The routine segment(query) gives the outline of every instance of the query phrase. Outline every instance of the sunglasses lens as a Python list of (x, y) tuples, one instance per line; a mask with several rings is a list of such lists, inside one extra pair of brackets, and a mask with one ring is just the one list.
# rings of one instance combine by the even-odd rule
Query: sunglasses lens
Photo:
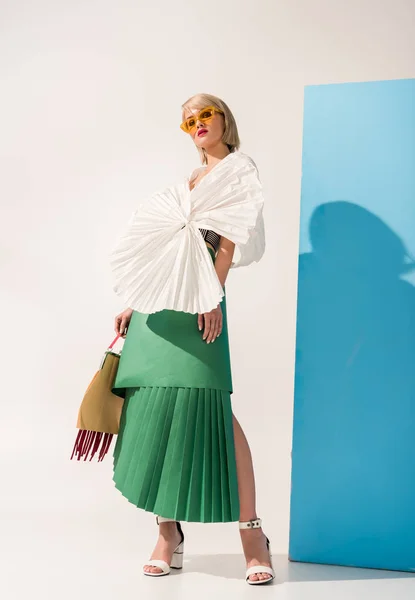
[(209, 108), (202, 110), (199, 115), (199, 117), (201, 120), (205, 120), (210, 119), (213, 115), (213, 110)]
[(186, 127), (187, 131), (190, 131), (194, 126), (195, 128), (196, 123), (196, 119), (193, 117), (191, 117), (187, 119), (185, 123), (186, 123)]

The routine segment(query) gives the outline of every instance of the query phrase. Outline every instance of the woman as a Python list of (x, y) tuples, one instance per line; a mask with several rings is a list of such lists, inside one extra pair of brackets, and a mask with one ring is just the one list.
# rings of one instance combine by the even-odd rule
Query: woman
[[(207, 522), (239, 521), (240, 534), (247, 565), (247, 582), (253, 584), (268, 583), (275, 577), (270, 560), (269, 541), (262, 530), (255, 508), (255, 484), (251, 454), (245, 435), (231, 408), (232, 383), (227, 330), (225, 284), (230, 267), (259, 260), (264, 251), (261, 189), (255, 163), (239, 150), (239, 139), (234, 118), (227, 105), (214, 95), (200, 94), (189, 99), (183, 106), (181, 129), (189, 135), (199, 152), (203, 164), (185, 180), (186, 189), (172, 186), (133, 213), (128, 233), (113, 252), (112, 265), (118, 279), (114, 288), (130, 306), (115, 318), (115, 331), (125, 339), (113, 392), (125, 397), (120, 429), (114, 452), (114, 479), (116, 487), (134, 504), (157, 515), (159, 537), (151, 557), (144, 567), (145, 575), (158, 576), (182, 566), (184, 538), (180, 521)], [(182, 223), (167, 221), (176, 209), (176, 198), (180, 206)], [(174, 194), (174, 199), (168, 210), (164, 208)]]

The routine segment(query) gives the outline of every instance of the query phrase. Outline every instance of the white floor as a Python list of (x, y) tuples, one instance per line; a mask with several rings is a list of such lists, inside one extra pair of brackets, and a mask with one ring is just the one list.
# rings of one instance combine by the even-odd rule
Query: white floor
[[(194, 532), (202, 530), (192, 529), (183, 570), (162, 578), (145, 577), (141, 573), (141, 565), (148, 557), (154, 538), (148, 530), (134, 527), (126, 538), (124, 523), (104, 520), (91, 514), (87, 520), (81, 516), (55, 515), (12, 515), (3, 521), (1, 531), (2, 556), (1, 561), (0, 596), (6, 600), (98, 600), (112, 600), (165, 599), (168, 594), (181, 600), (243, 599), (256, 597), (297, 600), (415, 600), (415, 574), (295, 563), (290, 563), (285, 555), (277, 554), (273, 557), (277, 580), (273, 584), (261, 587), (261, 591), (244, 583), (244, 562), (242, 554), (197, 554), (193, 552), (199, 541)], [(124, 532), (121, 537), (119, 531), (122, 527)]]

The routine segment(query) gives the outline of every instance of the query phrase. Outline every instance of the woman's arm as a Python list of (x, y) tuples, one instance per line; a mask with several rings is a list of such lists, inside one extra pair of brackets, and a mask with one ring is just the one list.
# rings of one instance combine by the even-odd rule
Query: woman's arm
[[(207, 343), (211, 343), (219, 336), (222, 331), (222, 326), (223, 320), (221, 307), (219, 303), (218, 307), (207, 313), (201, 314), (198, 315), (198, 326), (200, 331), (204, 327), (203, 338)], [(215, 269), (223, 289), (232, 262), (235, 246), (235, 244), (226, 238), (222, 237), (221, 238), (215, 261)]]
[(226, 238), (222, 236), (220, 242), (217, 255), (215, 261), (215, 269), (221, 284), (224, 288), (226, 280), (232, 261), (234, 253), (235, 248), (235, 244)]

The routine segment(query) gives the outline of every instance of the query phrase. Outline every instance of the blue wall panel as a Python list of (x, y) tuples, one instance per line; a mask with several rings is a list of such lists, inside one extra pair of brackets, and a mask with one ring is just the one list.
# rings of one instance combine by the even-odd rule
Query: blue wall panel
[(305, 87), (300, 243), (290, 529), (290, 559), (298, 561), (415, 571), (415, 263), (415, 79)]

